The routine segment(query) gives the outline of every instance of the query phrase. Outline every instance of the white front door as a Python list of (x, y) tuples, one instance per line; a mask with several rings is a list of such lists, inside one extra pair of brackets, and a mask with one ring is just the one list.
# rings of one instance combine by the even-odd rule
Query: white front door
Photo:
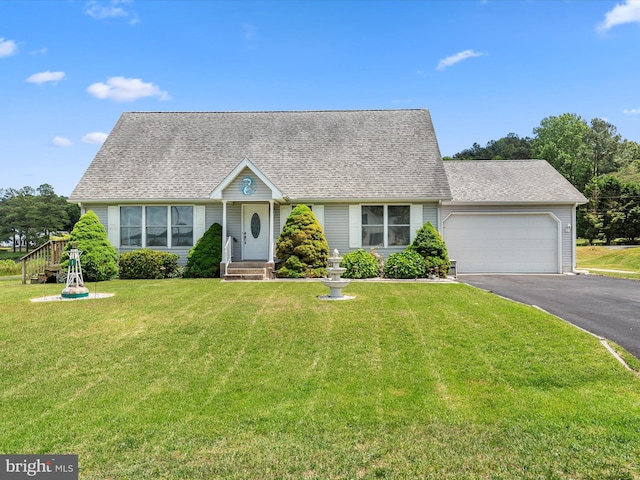
[(243, 260), (267, 260), (269, 247), (269, 204), (244, 204), (242, 209), (243, 221), (243, 232), (242, 236), (243, 248)]

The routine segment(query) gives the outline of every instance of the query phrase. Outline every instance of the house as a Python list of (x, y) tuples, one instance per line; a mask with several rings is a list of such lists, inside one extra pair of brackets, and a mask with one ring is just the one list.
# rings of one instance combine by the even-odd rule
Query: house
[(383, 256), (405, 249), (420, 226), (429, 221), (442, 233), (452, 258), (458, 260), (458, 273), (477, 272), (561, 273), (575, 269), (575, 207), (587, 200), (545, 161), (443, 162), (428, 109), (402, 110), (253, 112), (124, 112), (69, 198), (85, 211), (93, 210), (107, 229), (109, 240), (121, 252), (147, 247), (178, 253), (184, 263), (188, 251), (211, 224), (220, 223), (225, 241), (222, 263), (257, 260), (273, 267), (276, 240), (287, 217), (295, 204), (308, 204), (323, 226), (330, 249), (344, 253), (359, 248), (376, 248)]

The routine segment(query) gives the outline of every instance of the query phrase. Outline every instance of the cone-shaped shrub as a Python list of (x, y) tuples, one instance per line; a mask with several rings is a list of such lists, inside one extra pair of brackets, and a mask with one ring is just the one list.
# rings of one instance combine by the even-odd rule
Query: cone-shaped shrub
[(329, 248), (320, 223), (307, 205), (298, 205), (291, 212), (276, 243), (276, 255), (282, 263), (277, 272), (277, 276), (294, 278), (305, 277), (326, 277), (329, 252)]
[(68, 267), (68, 252), (75, 242), (81, 252), (80, 261), (84, 281), (103, 281), (110, 280), (116, 277), (118, 273), (118, 253), (108, 240), (107, 233), (105, 229), (94, 212), (90, 210), (80, 217), (70, 234), (70, 239), (65, 248), (65, 253), (63, 254), (61, 268), (65, 273)]
[(434, 275), (442, 278), (446, 278), (450, 265), (446, 246), (440, 235), (430, 222), (426, 222), (416, 233), (416, 236), (410, 248), (420, 254), (425, 260), (426, 271), (427, 275)]
[(222, 257), (222, 228), (220, 224), (214, 223), (197, 242), (195, 246), (191, 248), (187, 257), (187, 265), (184, 273), (184, 277), (193, 278), (213, 278), (219, 275), (220, 264)]

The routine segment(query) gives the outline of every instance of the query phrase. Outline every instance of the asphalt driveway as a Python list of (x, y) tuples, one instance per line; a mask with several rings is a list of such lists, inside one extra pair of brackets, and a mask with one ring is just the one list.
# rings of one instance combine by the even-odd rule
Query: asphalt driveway
[(640, 359), (640, 282), (636, 281), (593, 275), (458, 275), (458, 281), (480, 288), (519, 302), (537, 306), (569, 322), (597, 335), (613, 341), (620, 345), (635, 356)]

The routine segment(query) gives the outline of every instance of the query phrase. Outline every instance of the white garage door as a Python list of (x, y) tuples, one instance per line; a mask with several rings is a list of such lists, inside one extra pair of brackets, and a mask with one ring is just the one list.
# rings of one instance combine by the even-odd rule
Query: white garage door
[(550, 214), (459, 214), (453, 213), (445, 219), (443, 235), (450, 258), (457, 260), (457, 273), (560, 273), (558, 220)]

